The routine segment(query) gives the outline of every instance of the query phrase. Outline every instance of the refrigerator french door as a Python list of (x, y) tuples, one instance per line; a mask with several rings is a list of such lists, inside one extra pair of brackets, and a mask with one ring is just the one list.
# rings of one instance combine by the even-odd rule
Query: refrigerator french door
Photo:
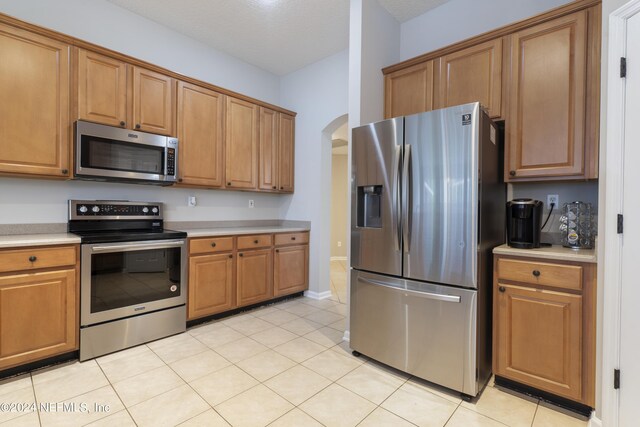
[(504, 241), (504, 211), (505, 193), (496, 128), (477, 102), (464, 105), (380, 122), (353, 129), (351, 277), (351, 317), (350, 332), (352, 349), (389, 365), (470, 396), (476, 396), (490, 376), (490, 337), (491, 249)]

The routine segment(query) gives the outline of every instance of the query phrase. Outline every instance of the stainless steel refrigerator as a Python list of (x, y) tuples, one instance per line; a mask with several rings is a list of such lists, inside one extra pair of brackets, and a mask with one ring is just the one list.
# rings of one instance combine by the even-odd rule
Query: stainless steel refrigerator
[(476, 396), (491, 375), (491, 328), (492, 248), (504, 242), (505, 189), (497, 128), (477, 102), (435, 111), (383, 121), (353, 129), (351, 262), (350, 345), (357, 352), (416, 376), (460, 392), (467, 396)]

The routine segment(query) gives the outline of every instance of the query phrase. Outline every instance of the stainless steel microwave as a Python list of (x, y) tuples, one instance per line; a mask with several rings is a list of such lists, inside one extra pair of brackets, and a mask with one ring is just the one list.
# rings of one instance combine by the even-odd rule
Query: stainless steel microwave
[(133, 182), (161, 185), (170, 185), (176, 182), (177, 172), (178, 140), (175, 138), (81, 121), (77, 121), (75, 125), (75, 164), (74, 177), (81, 179), (108, 181)]

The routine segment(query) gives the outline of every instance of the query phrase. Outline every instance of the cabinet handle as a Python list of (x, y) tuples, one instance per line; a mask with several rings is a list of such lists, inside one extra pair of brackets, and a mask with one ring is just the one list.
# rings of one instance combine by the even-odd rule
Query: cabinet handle
[(184, 179), (180, 178), (179, 177), (178, 182), (183, 182), (183, 180)]
[(37, 259), (37, 257), (32, 255), (32, 256), (29, 257), (29, 261), (31, 262), (35, 262)]
[(292, 238), (291, 236), (291, 240), (294, 240), (295, 242), (296, 238), (294, 235)]
[(141, 125), (140, 124), (136, 124), (135, 127), (136, 129), (140, 129), (141, 127)]
[(509, 173), (510, 176), (514, 176), (516, 175), (516, 171), (515, 170), (511, 170)]
[(211, 247), (216, 247), (216, 243), (214, 241), (212, 244), (211, 242)]
[(539, 277), (541, 273), (539, 273), (541, 272), (537, 270), (533, 270), (532, 274), (536, 277)]
[(124, 121), (120, 121), (120, 126), (124, 127), (126, 126), (126, 122)]
[(502, 286), (500, 286), (499, 289), (500, 292), (502, 293), (506, 291), (506, 288)]
[(227, 186), (231, 186), (232, 185), (231, 182), (227, 182)]
[(69, 170), (68, 172), (68, 169), (63, 169), (62, 168), (61, 173), (65, 175), (68, 174)]
[(275, 252), (278, 253), (279, 253), (279, 249), (276, 249)]
[(232, 258), (233, 258), (233, 255), (230, 255), (227, 257)]
[(281, 185), (280, 190), (283, 190), (285, 188), (282, 186)]
[(258, 244), (259, 242), (259, 240), (254, 240), (254, 244)]
[(277, 189), (277, 186), (273, 186), (273, 189)]
[(242, 257), (243, 257), (243, 253), (239, 253), (239, 256)]

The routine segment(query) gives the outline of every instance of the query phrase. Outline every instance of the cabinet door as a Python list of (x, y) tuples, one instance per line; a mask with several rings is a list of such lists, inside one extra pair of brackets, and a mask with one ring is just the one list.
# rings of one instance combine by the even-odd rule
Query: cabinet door
[(230, 188), (257, 189), (258, 164), (258, 145), (259, 107), (249, 102), (227, 96), (226, 109), (225, 154), (225, 176), (226, 186)]
[(433, 110), (433, 94), (434, 64), (432, 60), (424, 63), (419, 64), (385, 75), (385, 118), (390, 118)]
[(274, 270), (274, 296), (279, 296), (302, 291), (308, 289), (308, 245), (280, 248), (275, 249)]
[(71, 351), (77, 349), (79, 327), (77, 306), (76, 273), (74, 269), (14, 275), (0, 277), (0, 369), (3, 369)]
[(188, 318), (193, 319), (226, 311), (235, 307), (235, 301), (233, 293), (233, 282), (234, 265), (233, 254), (210, 255), (190, 257), (189, 266)]
[(238, 253), (237, 266), (237, 305), (242, 306), (249, 305), (269, 299), (273, 296), (272, 267), (272, 249), (265, 249), (263, 250), (257, 250), (243, 251)]
[(0, 144), (0, 172), (32, 175), (69, 176), (69, 139), (70, 135), (69, 110), (69, 45), (8, 26), (0, 24), (0, 101)]
[(173, 136), (173, 124), (175, 117), (174, 113), (175, 81), (168, 76), (138, 67), (133, 67), (133, 128), (137, 130), (158, 134)]
[(178, 87), (178, 135), (180, 150), (178, 158), (179, 162), (179, 183), (211, 187), (221, 187), (223, 183), (223, 123), (224, 95), (189, 83), (179, 82)]
[(278, 157), (279, 121), (278, 112), (262, 107), (260, 109), (260, 132), (259, 155), (259, 189), (273, 191), (278, 189)]
[(92, 52), (81, 49), (78, 52), (78, 60), (77, 69), (78, 119), (100, 123), (113, 126), (126, 126), (127, 114), (127, 67), (126, 63)]
[(506, 121), (507, 141), (506, 146), (505, 179), (512, 181), (540, 178), (579, 178), (584, 175), (585, 135), (585, 97), (587, 66), (586, 57), (587, 41), (586, 10), (523, 30), (512, 35), (509, 86), (509, 106)]
[(295, 134), (295, 118), (285, 114), (279, 113), (279, 152), (278, 159), (279, 181), (278, 186), (280, 191), (287, 192), (294, 192), (294, 178)]
[(436, 62), (439, 66), (439, 77), (436, 83), (436, 92), (435, 108), (442, 108), (474, 102), (479, 102), (486, 108), (492, 118), (499, 118), (502, 114), (501, 108), (502, 98), (502, 39), (498, 38), (439, 58)]
[(514, 286), (498, 283), (494, 292), (494, 330), (495, 374), (574, 400), (580, 400), (582, 396), (582, 296), (557, 292)]

